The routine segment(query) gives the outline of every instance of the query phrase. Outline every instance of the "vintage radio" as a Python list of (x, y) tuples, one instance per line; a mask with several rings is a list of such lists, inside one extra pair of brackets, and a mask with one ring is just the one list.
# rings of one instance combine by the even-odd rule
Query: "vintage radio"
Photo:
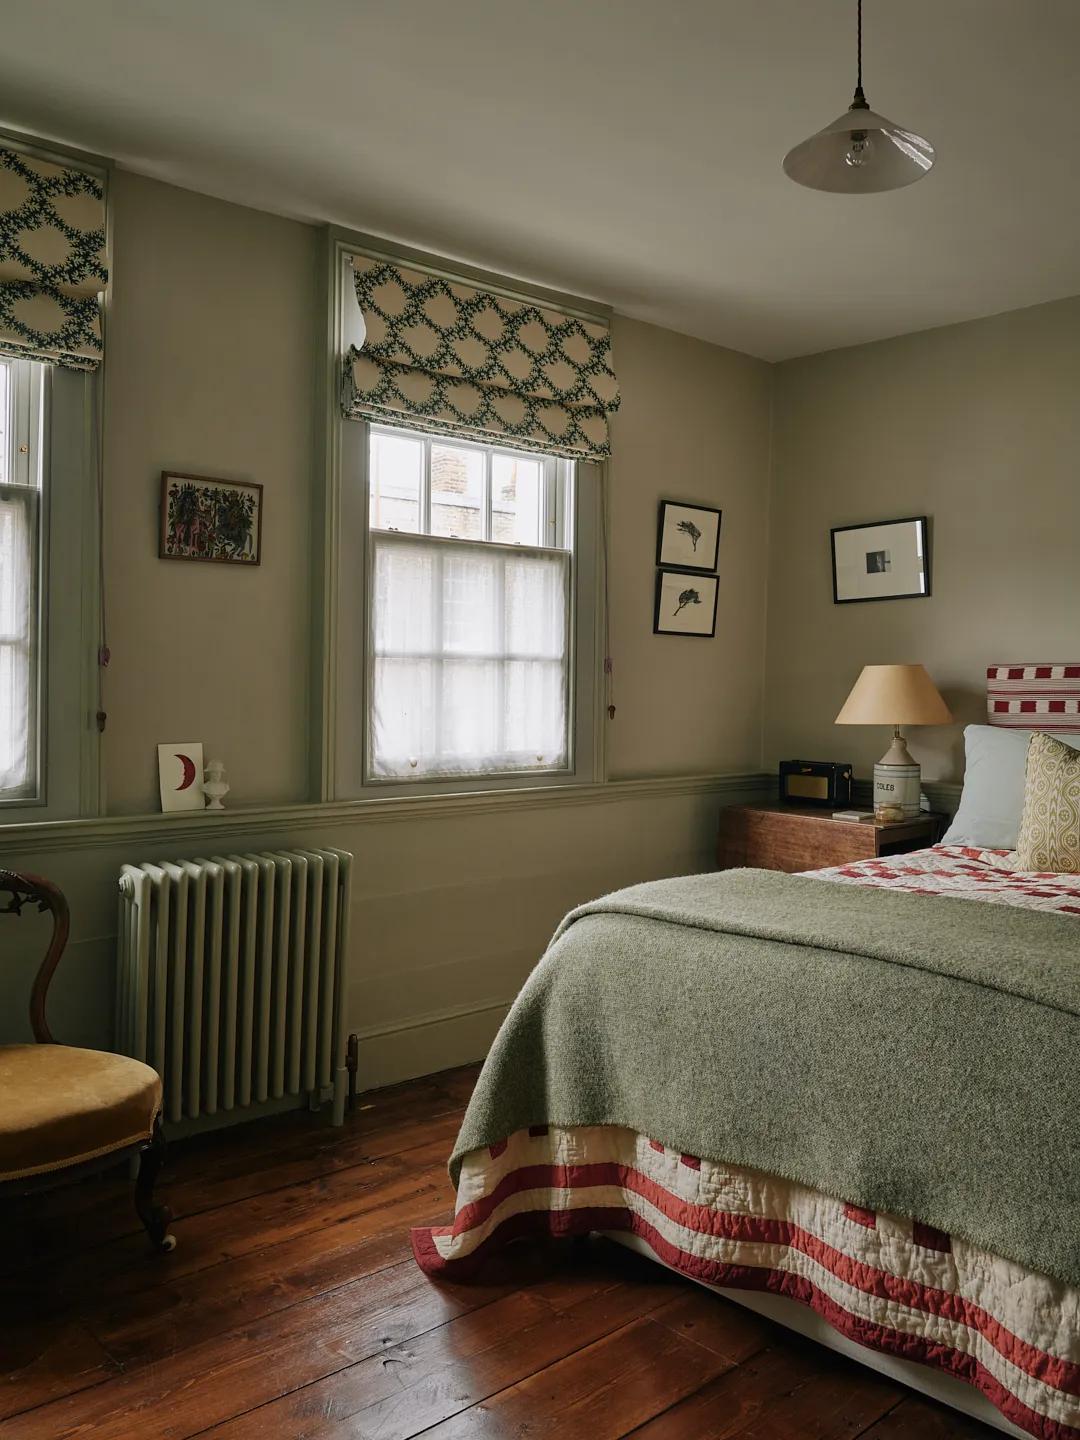
[(779, 798), (781, 802), (819, 805), (830, 808), (845, 807), (851, 804), (852, 768), (850, 763), (791, 760), (779, 762)]

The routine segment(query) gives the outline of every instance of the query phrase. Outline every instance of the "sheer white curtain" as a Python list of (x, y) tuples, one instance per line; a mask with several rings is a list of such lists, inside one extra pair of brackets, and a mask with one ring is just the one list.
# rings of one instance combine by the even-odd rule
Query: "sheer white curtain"
[(569, 553), (372, 532), (372, 629), (372, 695), (369, 766), (373, 778), (413, 778), (566, 768), (568, 764), (568, 675)]
[(33, 789), (36, 747), (34, 730), (35, 712), (33, 678), (34, 617), (36, 598), (36, 533), (38, 492), (28, 487), (0, 484), (0, 799), (22, 796)]

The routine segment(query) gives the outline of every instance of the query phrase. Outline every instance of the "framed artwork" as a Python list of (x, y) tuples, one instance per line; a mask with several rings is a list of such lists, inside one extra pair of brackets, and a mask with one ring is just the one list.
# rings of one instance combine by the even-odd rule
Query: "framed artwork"
[(657, 575), (653, 633), (711, 637), (715, 634), (718, 582), (717, 575), (703, 576), (693, 572), (659, 569)]
[(158, 745), (159, 786), (162, 812), (202, 810), (206, 804), (202, 786), (204, 771), (202, 742), (179, 742)]
[(930, 576), (927, 516), (920, 516), (878, 523), (832, 528), (831, 533), (834, 604), (900, 598), (924, 598), (930, 596)]
[(686, 570), (715, 572), (717, 565), (719, 536), (722, 512), (718, 509), (691, 505), (666, 500), (660, 502), (656, 563), (661, 566), (674, 566)]
[(159, 558), (211, 561), (256, 566), (261, 561), (262, 497), (263, 488), (260, 484), (235, 482), (172, 472), (162, 472)]

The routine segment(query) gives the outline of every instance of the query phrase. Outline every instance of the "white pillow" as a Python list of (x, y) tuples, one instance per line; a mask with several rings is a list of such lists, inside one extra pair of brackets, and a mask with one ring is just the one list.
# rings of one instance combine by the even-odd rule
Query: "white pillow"
[[(1012, 850), (1016, 848), (1024, 803), (1027, 751), (1031, 732), (986, 725), (970, 725), (965, 728), (966, 765), (960, 805), (941, 843)], [(1075, 749), (1080, 749), (1080, 734), (1058, 734), (1054, 737)]]

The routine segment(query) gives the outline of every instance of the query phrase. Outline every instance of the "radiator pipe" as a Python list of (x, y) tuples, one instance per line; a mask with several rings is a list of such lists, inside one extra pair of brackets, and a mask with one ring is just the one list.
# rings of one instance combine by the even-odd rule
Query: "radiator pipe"
[(346, 1067), (348, 1074), (348, 1108), (351, 1113), (355, 1109), (357, 1094), (357, 1082), (359, 1063), (359, 1042), (357, 1033), (353, 1032), (348, 1035), (347, 1042)]

